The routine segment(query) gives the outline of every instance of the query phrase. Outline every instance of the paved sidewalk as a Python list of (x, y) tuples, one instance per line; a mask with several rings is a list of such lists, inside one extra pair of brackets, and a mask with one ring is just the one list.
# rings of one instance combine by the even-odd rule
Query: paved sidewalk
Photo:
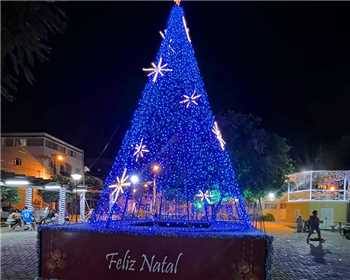
[(322, 231), (322, 235), (327, 241), (323, 243), (315, 242), (306, 243), (306, 233), (295, 233), (290, 229), (278, 229), (278, 233), (274, 235), (274, 244), (273, 267), (272, 272), (273, 280), (319, 280), (323, 279), (330, 280), (350, 280), (350, 240), (346, 239), (337, 232)]
[(36, 241), (37, 231), (27, 231), (9, 232), (2, 229), (1, 236), (1, 275), (0, 279), (5, 280), (33, 280), (37, 275), (38, 260), (36, 250)]
[[(330, 280), (350, 280), (350, 240), (345, 239), (337, 233), (333, 232), (321, 232), (327, 241), (320, 246), (318, 242), (314, 242), (309, 245), (305, 243), (306, 234), (302, 233), (298, 234), (293, 232), (293, 230), (287, 227), (279, 225), (268, 225), (267, 228), (274, 236), (274, 250), (272, 276), (274, 280), (319, 280), (323, 279)], [(25, 231), (27, 232), (2, 232), (1, 237), (1, 280), (33, 280), (37, 275), (37, 267), (38, 263), (36, 251), (36, 232)]]

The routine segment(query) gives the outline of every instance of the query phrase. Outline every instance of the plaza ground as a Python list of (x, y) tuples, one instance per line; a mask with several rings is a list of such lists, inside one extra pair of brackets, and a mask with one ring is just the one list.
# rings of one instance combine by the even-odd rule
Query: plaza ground
[[(274, 251), (272, 275), (272, 280), (315, 280), (324, 279), (331, 280), (350, 279), (350, 241), (343, 238), (339, 233), (326, 231), (321, 232), (326, 240), (326, 242), (320, 245), (317, 241), (307, 245), (305, 240), (306, 235), (302, 233), (294, 233), (294, 230), (285, 225), (273, 224), (266, 224), (267, 231), (274, 235)], [(8, 232), (2, 229), (1, 236), (1, 279), (6, 280), (16, 280), (35, 279), (37, 275), (37, 268), (38, 262), (36, 250), (36, 237), (37, 233), (32, 231), (18, 232)]]

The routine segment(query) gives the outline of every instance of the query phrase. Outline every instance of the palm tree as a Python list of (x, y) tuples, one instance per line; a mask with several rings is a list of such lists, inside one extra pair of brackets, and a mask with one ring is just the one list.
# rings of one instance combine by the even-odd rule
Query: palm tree
[(35, 80), (32, 70), (36, 62), (43, 62), (47, 60), (51, 49), (48, 44), (50, 34), (62, 33), (66, 25), (65, 16), (62, 10), (52, 3), (48, 2), (2, 2), (2, 19), (1, 34), (3, 39), (1, 43), (2, 50), (1, 55), (1, 70), (3, 74), (1, 85), (1, 95), (8, 100), (13, 100), (13, 92), (17, 90), (17, 84), (21, 78), (32, 85)]

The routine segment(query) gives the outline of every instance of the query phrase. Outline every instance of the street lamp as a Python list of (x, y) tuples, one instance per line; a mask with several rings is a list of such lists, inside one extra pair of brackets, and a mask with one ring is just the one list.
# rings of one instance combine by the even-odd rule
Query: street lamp
[(271, 202), (272, 201), (275, 199), (275, 193), (271, 192), (268, 194), (268, 197)]
[(78, 199), (77, 198), (77, 188), (78, 184), (82, 177), (82, 175), (78, 173), (74, 173), (72, 174), (71, 175), (71, 176), (75, 184), (75, 208), (76, 222), (78, 221), (77, 210), (78, 210), (77, 203)]
[(77, 173), (73, 173), (75, 174), (71, 174), (72, 179), (76, 182), (80, 181), (80, 180), (82, 177), (82, 175)]
[(152, 166), (153, 180), (153, 202), (152, 206), (154, 207), (154, 210), (156, 210), (155, 206), (157, 190), (156, 187), (156, 177), (160, 171), (161, 169), (160, 165), (156, 163), (155, 162)]
[(59, 161), (63, 161), (64, 159), (65, 158), (61, 155), (57, 155), (57, 160)]
[(139, 181), (139, 177), (136, 175), (132, 175), (130, 178), (131, 183), (133, 184), (137, 184)]

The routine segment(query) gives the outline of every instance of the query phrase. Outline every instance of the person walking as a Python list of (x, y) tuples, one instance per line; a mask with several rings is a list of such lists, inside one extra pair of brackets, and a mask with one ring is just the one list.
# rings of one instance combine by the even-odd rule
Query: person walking
[(310, 216), (309, 221), (309, 231), (306, 242), (309, 243), (310, 239), (310, 236), (314, 233), (312, 232), (316, 231), (318, 235), (318, 240), (321, 241), (322, 241), (320, 229), (319, 227), (320, 221), (317, 215), (318, 215), (317, 209), (312, 212), (312, 216)]

